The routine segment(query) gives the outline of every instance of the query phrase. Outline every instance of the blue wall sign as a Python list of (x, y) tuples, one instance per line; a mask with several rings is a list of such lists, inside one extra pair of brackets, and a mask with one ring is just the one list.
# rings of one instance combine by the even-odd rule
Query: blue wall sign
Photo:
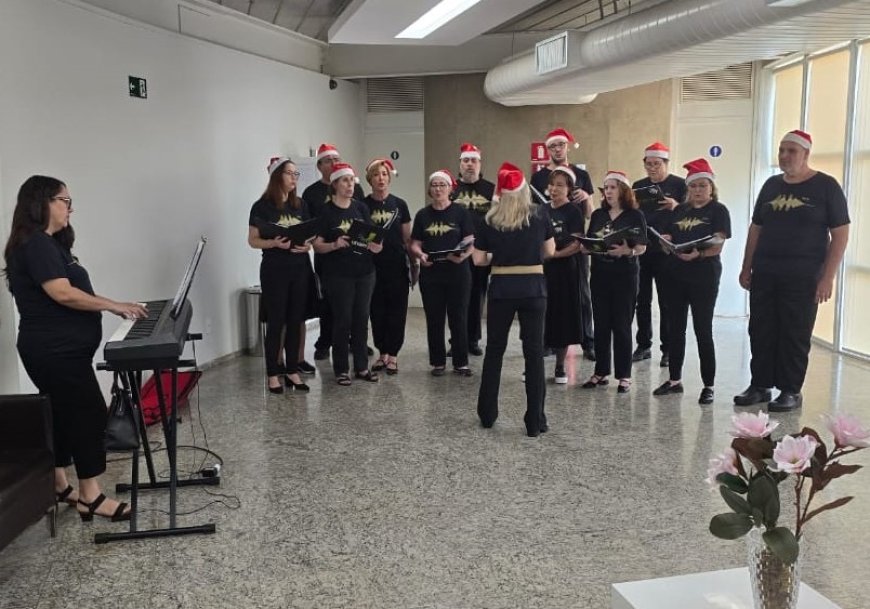
[(709, 153), (712, 158), (716, 158), (721, 156), (723, 151), (721, 147), (717, 145), (715, 145), (710, 147), (709, 152)]

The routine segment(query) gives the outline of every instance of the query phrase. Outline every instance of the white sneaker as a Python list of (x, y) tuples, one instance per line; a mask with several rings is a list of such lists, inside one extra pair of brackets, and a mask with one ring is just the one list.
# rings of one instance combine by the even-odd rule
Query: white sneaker
[(563, 368), (556, 368), (554, 375), (554, 380), (556, 384), (567, 384), (568, 380), (566, 372)]

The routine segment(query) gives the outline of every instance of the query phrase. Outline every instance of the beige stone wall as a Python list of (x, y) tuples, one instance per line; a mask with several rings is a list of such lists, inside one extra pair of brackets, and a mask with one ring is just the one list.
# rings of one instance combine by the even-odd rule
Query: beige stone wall
[(643, 178), (642, 153), (645, 146), (658, 139), (668, 144), (671, 138), (672, 81), (662, 81), (616, 92), (599, 95), (592, 103), (572, 106), (559, 105), (545, 106), (505, 107), (488, 100), (483, 93), (484, 74), (427, 77), (425, 83), (425, 166), (427, 175), (438, 168), (445, 167), (453, 171), (458, 169), (459, 144), (467, 140), (482, 147), (484, 158), (484, 175), (491, 180), (502, 161), (509, 161), (529, 172), (530, 142), (543, 140), (547, 132), (556, 127), (566, 128), (580, 142), (580, 148), (571, 152), (569, 159), (576, 163), (585, 163), (594, 183), (599, 185), (607, 169), (619, 169), (627, 172), (632, 179)]

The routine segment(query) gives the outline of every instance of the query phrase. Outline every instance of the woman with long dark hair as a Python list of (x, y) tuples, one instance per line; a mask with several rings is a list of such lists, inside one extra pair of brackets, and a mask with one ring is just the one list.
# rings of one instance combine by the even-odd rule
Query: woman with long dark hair
[[(309, 243), (293, 243), (282, 237), (263, 239), (259, 227), (271, 224), (286, 228), (311, 219), (307, 203), (295, 194), (299, 171), (288, 157), (273, 157), (268, 165), (269, 181), (265, 192), (252, 206), (249, 217), (248, 243), (253, 248), (262, 250), (260, 277), (263, 303), (266, 319), (266, 332), (264, 348), (269, 391), (277, 395), (284, 392), (280, 376), (289, 390), (308, 392), (310, 387), (302, 381), (299, 372), (300, 335), (308, 303), (313, 276), (308, 252), (312, 249)], [(283, 350), (283, 365), (280, 363)]]
[(332, 362), (337, 384), (344, 386), (351, 385), (348, 360), (349, 342), (353, 356), (354, 378), (369, 382), (378, 382), (378, 373), (370, 371), (367, 351), (368, 321), (372, 296), (375, 284), (375, 272), (372, 257), (383, 250), (383, 244), (369, 242), (363, 247), (352, 245), (349, 233), (354, 221), (373, 224), (366, 204), (353, 198), (356, 178), (353, 167), (345, 163), (335, 163), (330, 174), (330, 201), (325, 204), (319, 216), (320, 226), (319, 235), (314, 242), (314, 250), (323, 256), (322, 277), (333, 315)]
[(499, 413), (498, 400), (503, 357), (513, 319), (518, 315), (526, 375), (525, 384), (527, 407), (524, 419), (527, 435), (533, 438), (548, 430), (544, 407), (546, 393), (543, 362), (544, 318), (547, 305), (547, 284), (544, 274), (544, 260), (553, 256), (555, 249), (553, 228), (544, 210), (531, 204), (530, 191), (522, 171), (505, 162), (498, 171), (496, 191), (498, 201), (488, 212), (476, 238), (473, 262), (479, 266), (491, 265), (492, 269), (487, 304), (487, 340), (477, 409), (483, 428), (492, 427)]
[[(96, 515), (116, 521), (128, 520), (131, 513), (127, 505), (106, 497), (101, 491), (99, 477), (106, 469), (105, 434), (107, 407), (94, 372), (92, 359), (102, 339), (101, 311), (108, 311), (126, 319), (144, 318), (148, 313), (141, 304), (117, 302), (95, 294), (88, 273), (70, 251), (74, 236), (71, 230), (53, 238), (68, 227), (73, 201), (66, 185), (53, 177), (31, 176), (20, 188), (13, 216), (11, 232), (4, 251), (6, 277), (20, 316), (17, 349), (28, 375), (40, 392), (50, 398), (53, 417), (55, 468), (55, 487), (58, 500), (76, 506), (83, 521), (89, 521)], [(75, 465), (79, 486), (77, 493), (68, 482), (65, 467)]]
[(474, 230), (471, 216), (465, 208), (451, 202), (450, 195), (456, 188), (456, 180), (448, 170), (442, 169), (430, 174), (428, 181), (428, 194), (432, 202), (415, 215), (411, 237), (411, 254), (421, 262), (420, 286), (427, 326), (427, 339), (432, 376), (443, 376), (446, 370), (445, 317), (450, 329), (452, 345), (452, 360), (454, 372), (467, 378), (473, 374), (468, 365), (468, 341), (467, 318), (471, 284), (471, 274), (468, 260), (474, 248), (470, 246), (461, 253), (452, 253), (439, 261), (430, 260), (430, 253), (449, 251), (472, 239)]
[(713, 318), (722, 269), (720, 256), (725, 240), (731, 237), (730, 215), (726, 206), (719, 202), (714, 173), (706, 159), (700, 158), (683, 165), (688, 171), (686, 182), (688, 192), (685, 203), (676, 208), (665, 228), (665, 237), (676, 245), (710, 237), (709, 247), (695, 248), (668, 256), (666, 273), (670, 340), (669, 380), (653, 391), (656, 396), (683, 393), (682, 368), (684, 362), (688, 313), (691, 307), (693, 327), (697, 342), (703, 386), (698, 403), (704, 405), (713, 403), (716, 366), (715, 347), (713, 337)]
[(618, 393), (626, 393), (630, 390), (632, 358), (632, 324), (638, 287), (638, 257), (646, 251), (646, 225), (644, 217), (640, 211), (628, 178), (623, 172), (609, 171), (605, 177), (601, 207), (592, 213), (587, 233), (588, 237), (603, 238), (614, 232), (624, 230), (632, 235), (610, 246), (606, 252), (592, 256), (590, 288), (592, 297), (596, 362), (594, 374), (582, 387), (587, 389), (607, 385), (611, 369), (611, 342), (614, 370), (618, 383)]
[(391, 177), (397, 173), (390, 159), (380, 158), (370, 162), (366, 169), (366, 178), (373, 190), (364, 200), (374, 224), (380, 226), (386, 230), (382, 251), (374, 256), (376, 280), (372, 298), (370, 314), (374, 343), (380, 354), (372, 370), (377, 371), (384, 370), (390, 376), (398, 373), (397, 355), (404, 342), (409, 294), (408, 256), (407, 249), (410, 241), (411, 223), (410, 213), (406, 202), (390, 193)]

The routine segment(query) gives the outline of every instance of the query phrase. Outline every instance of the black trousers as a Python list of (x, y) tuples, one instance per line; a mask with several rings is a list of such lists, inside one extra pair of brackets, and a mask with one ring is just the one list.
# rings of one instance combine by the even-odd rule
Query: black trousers
[(544, 321), (547, 298), (525, 298), (521, 299), (489, 299), (487, 311), (487, 341), (477, 408), (481, 422), (489, 427), (499, 415), (498, 400), (503, 359), (511, 325), (516, 314), (519, 318), (520, 330), (525, 366), (525, 386), (527, 405), (524, 421), (528, 431), (538, 431), (546, 422), (544, 403), (546, 395), (543, 354)]
[(632, 338), (631, 334), (638, 284), (638, 275), (634, 272), (597, 272), (593, 269), (591, 276), (591, 288), (595, 335), (595, 376), (608, 376), (611, 372), (611, 339), (613, 350), (613, 362), (616, 378), (631, 378)]
[(107, 415), (107, 406), (101, 389), (96, 378), (91, 357), (75, 357), (71, 358), (47, 357), (41, 354), (29, 354), (19, 350), (26, 372), (41, 394), (49, 396), (52, 407), (55, 467), (65, 467), (74, 463), (78, 479), (88, 479), (102, 474), (106, 468), (106, 454), (104, 446)]
[[(449, 326), (451, 337), (452, 361), (454, 368), (468, 366), (468, 344), (467, 319), (469, 295), (471, 284), (470, 268), (466, 265), (446, 274), (438, 270), (423, 269), (420, 280), (420, 289), (426, 318), (429, 361), (431, 366), (446, 366), (445, 329), (445, 318)], [(454, 264), (448, 262), (440, 264)]]
[(370, 315), (374, 344), (380, 353), (392, 356), (397, 356), (404, 342), (409, 296), (409, 283), (407, 269), (403, 266), (398, 266), (394, 268), (377, 268), (376, 273), (376, 279), (371, 302), (371, 310)]
[(332, 342), (333, 326), (333, 318), (332, 309), (328, 299), (328, 295), (322, 271), (322, 255), (315, 254), (314, 259), (314, 269), (321, 283), (320, 298), (318, 305), (319, 327), (320, 333), (315, 343), (315, 349), (324, 349), (329, 348)]
[(593, 315), (589, 273), (589, 254), (577, 254), (578, 262), (578, 270), (580, 278), (580, 298), (582, 339), (581, 344), (581, 348), (585, 351), (594, 350), (594, 338)]
[(815, 301), (817, 282), (816, 277), (785, 277), (774, 274), (753, 272), (750, 293), (750, 311), (749, 330), (751, 354), (750, 366), (753, 386), (764, 388), (776, 387), (785, 392), (800, 392), (805, 379), (813, 329), (818, 307)]
[(326, 275), (324, 279), (333, 313), (332, 362), (335, 375), (349, 373), (349, 344), (352, 351), (354, 371), (368, 370), (367, 340), (368, 336), (368, 321), (371, 301), (375, 283), (375, 272), (358, 277), (348, 277), (337, 275)]
[[(696, 338), (700, 362), (701, 378), (705, 387), (713, 387), (715, 382), (716, 364), (715, 348), (713, 336), (713, 316), (718, 293), (721, 271), (721, 267), (711, 267), (709, 275), (690, 281), (671, 272), (665, 280), (666, 286), (669, 332), (669, 372), (671, 381), (681, 381), (686, 345), (686, 333), (689, 309), (691, 309), (693, 327)], [(698, 262), (694, 264), (705, 265), (708, 262)]]
[(652, 327), (652, 300), (653, 282), (655, 281), (660, 317), (659, 329), (660, 347), (662, 353), (669, 353), (669, 329), (667, 308), (669, 301), (666, 295), (667, 287), (667, 254), (656, 252), (650, 252), (642, 255), (639, 260), (640, 265), (639, 284), (636, 307), (637, 323), (636, 343), (638, 348), (648, 349), (652, 347), (653, 332)]
[[(276, 376), (285, 372), (295, 372), (298, 366), (298, 356), (301, 324), (305, 321), (305, 315), (308, 302), (311, 276), (310, 268), (289, 270), (280, 264), (262, 262), (260, 269), (260, 277), (263, 306), (265, 312), (266, 330), (264, 345), (266, 367), (268, 376)], [(284, 366), (280, 366), (281, 338), (282, 332), (285, 328), (283, 349), (284, 353)]]
[(471, 265), (471, 284), (469, 300), (468, 316), (468, 336), (469, 344), (477, 344), (482, 338), (482, 318), (486, 301), (489, 278), (491, 270), (490, 266), (481, 266)]

